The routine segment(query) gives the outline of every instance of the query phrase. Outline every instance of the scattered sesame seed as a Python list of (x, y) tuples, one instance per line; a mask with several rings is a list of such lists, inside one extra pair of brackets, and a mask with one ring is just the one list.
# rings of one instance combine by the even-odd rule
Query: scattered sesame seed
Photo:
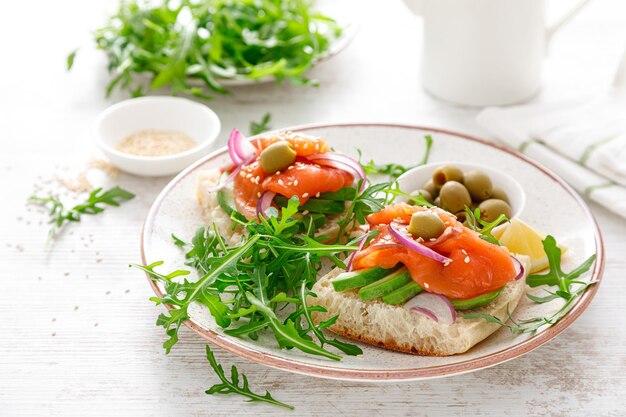
[(315, 146), (315, 150), (318, 151), (319, 151), (320, 148), (319, 143), (316, 143)]
[(246, 173), (246, 178), (251, 178), (252, 177), (252, 173), (248, 173), (247, 175)]
[(321, 194), (319, 193), (321, 192), (317, 192), (315, 195), (316, 198), (319, 198)]
[(427, 290), (429, 288), (429, 284), (425, 282), (424, 285), (424, 286)]
[(294, 186), (298, 186), (298, 180), (296, 180), (298, 179), (294, 180), (293, 184)]
[(301, 196), (304, 198), (308, 198), (309, 197), (309, 193), (305, 193)]
[(290, 170), (294, 168), (294, 166), (292, 165), (290, 166), (286, 169)]
[(468, 255), (465, 249), (462, 249), (461, 252), (466, 255)]
[(305, 143), (303, 146), (304, 151), (305, 150), (308, 149), (308, 143)]
[(466, 256), (464, 260), (465, 263), (469, 263), (470, 261), (470, 257), (468, 256)]
[(309, 213), (309, 211), (308, 210), (304, 210), (302, 213), (302, 215), (308, 215)]
[(278, 182), (279, 185), (284, 186), (284, 183), (282, 179), (279, 179)]
[(262, 194), (260, 193), (262, 192), (257, 192), (257, 197), (260, 198)]
[(430, 238), (429, 241), (431, 241), (431, 242), (436, 240), (436, 238)]

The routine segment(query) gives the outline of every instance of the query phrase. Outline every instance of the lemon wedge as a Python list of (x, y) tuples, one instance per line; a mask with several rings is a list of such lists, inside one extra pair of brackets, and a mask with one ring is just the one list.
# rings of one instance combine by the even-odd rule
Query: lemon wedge
[[(519, 219), (515, 218), (509, 222), (493, 230), (492, 234), (506, 247), (513, 253), (521, 254), (529, 256), (531, 261), (531, 268), (530, 273), (534, 273), (543, 270), (549, 266), (548, 259), (544, 251), (542, 241), (547, 235), (533, 228)], [(567, 247), (560, 245), (559, 246), (563, 253), (567, 252)]]

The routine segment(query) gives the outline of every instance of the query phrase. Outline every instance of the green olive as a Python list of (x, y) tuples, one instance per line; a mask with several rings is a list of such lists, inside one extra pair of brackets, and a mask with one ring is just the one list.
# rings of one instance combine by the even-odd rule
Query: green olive
[(260, 162), (263, 170), (267, 173), (272, 174), (285, 169), (295, 162), (296, 158), (296, 152), (287, 141), (279, 141), (270, 145), (261, 152), (260, 157)]
[(490, 198), (491, 196), (493, 187), (492, 182), (489, 176), (483, 172), (478, 170), (472, 170), (472, 171), (465, 173), (463, 182), (473, 200), (480, 202)]
[(436, 188), (441, 189), (446, 182), (451, 181), (462, 182), (464, 176), (462, 171), (458, 167), (450, 165), (445, 165), (440, 167), (435, 170), (432, 176), (432, 181)]
[(496, 220), (500, 214), (504, 214), (508, 218), (510, 219), (512, 215), (512, 209), (505, 201), (497, 199), (489, 199), (482, 202), (479, 206), (481, 217), (481, 219), (488, 222), (492, 222)]
[(445, 226), (441, 219), (432, 211), (421, 211), (413, 213), (410, 223), (407, 230), (416, 238), (420, 237), (426, 240), (439, 237), (445, 231)]
[[(420, 190), (414, 191), (409, 194), (412, 196), (418, 196), (421, 194), (424, 199), (425, 200), (430, 203), (434, 202), (433, 201), (433, 197), (427, 190), (421, 189)], [(414, 202), (409, 200), (409, 204), (414, 204)]]
[(428, 191), (433, 198), (437, 198), (439, 191), (437, 187), (436, 188), (431, 178), (423, 185), (422, 189)]
[(465, 210), (463, 210), (456, 213), (455, 214), (456, 217), (458, 222), (464, 223), (467, 219), (467, 214)]
[(452, 213), (456, 213), (462, 210), (467, 206), (469, 207), (472, 203), (470, 195), (467, 189), (460, 183), (456, 181), (448, 181), (443, 186), (440, 191), (441, 208)]
[(441, 207), (441, 203), (440, 198), (438, 195), (434, 200), (433, 203), (435, 206), (440, 207)]
[(510, 201), (507, 194), (506, 193), (502, 188), (495, 186), (492, 189), (491, 198), (496, 199), (502, 200), (503, 201), (510, 205)]

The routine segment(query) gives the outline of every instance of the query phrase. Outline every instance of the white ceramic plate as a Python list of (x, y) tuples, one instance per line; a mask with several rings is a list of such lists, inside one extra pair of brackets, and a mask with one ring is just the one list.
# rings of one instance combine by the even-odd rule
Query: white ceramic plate
[[(289, 130), (300, 130), (323, 137), (337, 150), (356, 156), (356, 147), (362, 150), (364, 160), (374, 159), (379, 163), (392, 162), (409, 165), (421, 159), (424, 149), (424, 134), (430, 133), (434, 140), (430, 162), (457, 162), (478, 163), (505, 171), (519, 181), (525, 190), (527, 201), (519, 217), (537, 228), (553, 235), (570, 249), (563, 258), (563, 269), (567, 271), (593, 254), (597, 255), (596, 264), (584, 278), (600, 281), (604, 264), (604, 254), (600, 232), (587, 206), (571, 187), (553, 173), (522, 155), (479, 139), (452, 132), (415, 126), (371, 124), (346, 124), (297, 127)], [(294, 349), (290, 351), (278, 349), (275, 340), (269, 335), (257, 342), (225, 336), (205, 308), (197, 304), (190, 308), (191, 319), (186, 324), (204, 338), (238, 355), (273, 367), (315, 376), (348, 380), (411, 380), (439, 377), (467, 372), (495, 365), (517, 357), (547, 342), (573, 323), (587, 307), (598, 289), (598, 284), (589, 289), (562, 320), (532, 336), (512, 334), (503, 328), (465, 354), (447, 357), (424, 357), (389, 351), (359, 343), (365, 353), (357, 357), (345, 356), (340, 363), (305, 354)], [(167, 186), (156, 200), (148, 215), (142, 235), (142, 256), (144, 262), (165, 261), (161, 272), (184, 267), (184, 256), (171, 241), (171, 233), (188, 240), (202, 222), (200, 211), (195, 199), (195, 176), (199, 170), (225, 166), (230, 161), (224, 147), (186, 169)], [(517, 318), (527, 318), (555, 310), (556, 301), (538, 306), (525, 298), (513, 314)], [(156, 293), (161, 296), (161, 289), (151, 282)]]

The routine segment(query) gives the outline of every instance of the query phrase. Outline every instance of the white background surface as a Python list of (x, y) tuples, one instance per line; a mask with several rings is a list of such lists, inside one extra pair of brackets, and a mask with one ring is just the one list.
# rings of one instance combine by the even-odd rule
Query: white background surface
[[(34, 185), (84, 166), (94, 152), (90, 125), (99, 111), (125, 96), (102, 97), (107, 77), (104, 58), (90, 46), (90, 31), (102, 24), (106, 13), (114, 9), (116, 2), (92, 1), (39, 2), (3, 3), (0, 31), (0, 181), (3, 198), (0, 207), (0, 255), (3, 331), (0, 341), (0, 416), (133, 415), (180, 416), (281, 415), (282, 410), (260, 404), (248, 405), (236, 396), (212, 397), (203, 392), (217, 381), (204, 358), (204, 341), (185, 329), (181, 333), (181, 341), (167, 357), (162, 350), (163, 330), (153, 325), (160, 310), (147, 300), (152, 294), (142, 273), (126, 268), (128, 261), (138, 261), (139, 231), (150, 204), (169, 179), (145, 179), (122, 175), (117, 182), (138, 194), (136, 200), (74, 226), (53, 246), (45, 250), (46, 226), (38, 223), (44, 217), (24, 204)], [(626, 370), (625, 281), (626, 223), (605, 210), (592, 205), (604, 234), (607, 253), (605, 280), (589, 310), (569, 329), (549, 344), (514, 361), (478, 372), (435, 381), (379, 385), (314, 379), (267, 368), (216, 349), (218, 359), (227, 366), (233, 363), (247, 373), (255, 389), (270, 389), (275, 397), (298, 407), (292, 416), (353, 415), (453, 415), (626, 416)], [(424, 94), (418, 82), (421, 21), (413, 18), (398, 1), (358, 2), (363, 24), (357, 38), (343, 53), (311, 72), (322, 84), (317, 88), (265, 85), (237, 89), (232, 96), (215, 98), (210, 104), (224, 122), (219, 144), (225, 143), (227, 133), (234, 125), (246, 129), (250, 120), (257, 120), (269, 110), (274, 127), (316, 122), (377, 121), (419, 123), (484, 135), (474, 123), (475, 110), (451, 107)], [(626, 42), (626, 4), (617, 0), (596, 0), (569, 26), (556, 36), (546, 67), (546, 85), (537, 100), (547, 101), (609, 83)], [(66, 53), (82, 45), (71, 74), (64, 71)], [(552, 16), (569, 3), (556, 0), (550, 7)]]

